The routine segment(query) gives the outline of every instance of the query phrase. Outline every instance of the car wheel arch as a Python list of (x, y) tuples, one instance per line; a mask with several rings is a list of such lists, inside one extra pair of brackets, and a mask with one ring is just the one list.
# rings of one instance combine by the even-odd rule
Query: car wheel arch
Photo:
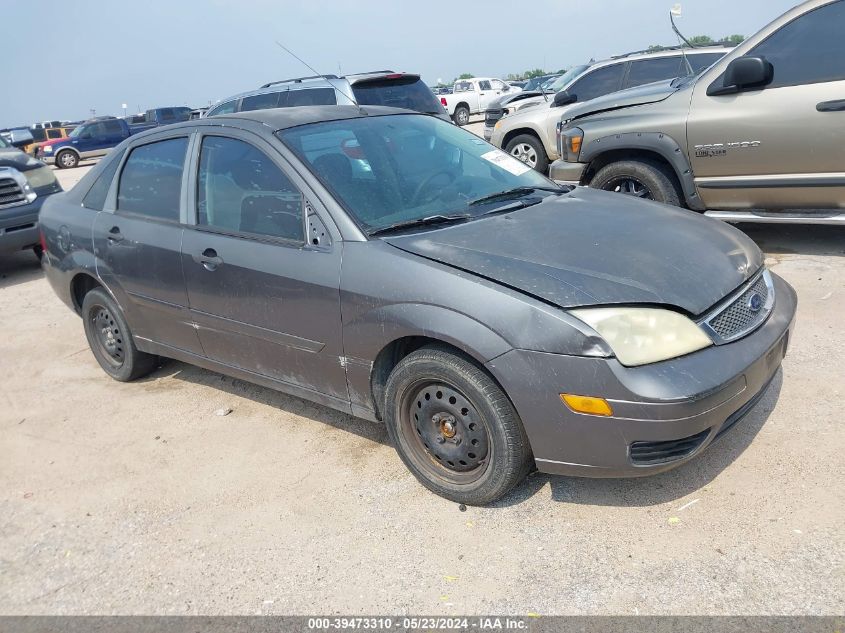
[(401, 361), (414, 352), (424, 347), (431, 347), (447, 351), (470, 361), (494, 380), (506, 395), (508, 395), (496, 376), (491, 373), (481, 358), (463, 348), (441, 339), (423, 335), (402, 336), (385, 345), (376, 356), (370, 375), (370, 386), (373, 409), (378, 420), (383, 420), (384, 406), (386, 395), (386, 387), (390, 374)]
[(693, 171), (688, 159), (680, 145), (669, 135), (662, 133), (639, 133), (635, 132), (608, 136), (590, 141), (581, 152), (580, 162), (587, 164), (581, 184), (588, 185), (594, 176), (606, 165), (623, 160), (648, 160), (655, 161), (666, 166), (674, 177), (679, 195), (689, 208), (700, 211), (704, 210), (695, 185)]
[(511, 140), (521, 135), (529, 135), (534, 137), (538, 140), (545, 151), (545, 146), (538, 132), (532, 128), (519, 128), (507, 132), (502, 139), (501, 148), (504, 149)]
[(77, 314), (81, 314), (81, 309), (84, 298), (87, 293), (96, 288), (104, 288), (99, 279), (88, 272), (78, 272), (72, 278), (70, 284), (70, 294), (73, 302), (74, 308)]

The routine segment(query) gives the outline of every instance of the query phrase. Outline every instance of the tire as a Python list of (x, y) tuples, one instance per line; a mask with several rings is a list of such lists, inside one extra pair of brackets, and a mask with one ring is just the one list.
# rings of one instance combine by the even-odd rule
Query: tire
[(510, 154), (519, 160), (527, 164), (537, 171), (545, 175), (548, 169), (548, 158), (541, 141), (533, 135), (527, 134), (522, 134), (515, 137), (508, 142), (505, 149)]
[(469, 505), (486, 505), (499, 499), (521, 481), (533, 466), (533, 457), (525, 431), (515, 409), (501, 388), (469, 358), (438, 346), (427, 346), (408, 355), (391, 372), (386, 385), (385, 420), (389, 435), (402, 461), (426, 488), (447, 499)]
[(599, 171), (588, 185), (594, 188), (619, 192), (676, 206), (682, 206), (678, 187), (673, 173), (666, 167), (658, 163), (646, 160), (626, 160), (608, 164)]
[(455, 110), (453, 116), (453, 120), (455, 124), (461, 127), (469, 123), (470, 113), (469, 109), (465, 106), (458, 106)]
[(106, 373), (117, 381), (128, 382), (148, 374), (155, 368), (156, 360), (155, 356), (139, 351), (135, 345), (131, 332), (119, 307), (102, 288), (94, 288), (86, 294), (82, 303), (82, 315), (86, 337), (95, 358)]
[(79, 158), (76, 153), (70, 150), (63, 150), (58, 153), (55, 158), (55, 164), (59, 169), (74, 168), (78, 166), (79, 162)]

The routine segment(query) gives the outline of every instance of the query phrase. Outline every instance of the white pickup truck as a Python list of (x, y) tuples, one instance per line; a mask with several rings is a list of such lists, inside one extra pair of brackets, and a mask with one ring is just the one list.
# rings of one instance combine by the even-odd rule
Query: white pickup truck
[(521, 89), (511, 86), (500, 79), (492, 78), (477, 77), (469, 79), (460, 80), (454, 83), (452, 94), (442, 95), (440, 101), (457, 125), (462, 126), (467, 124), (471, 115), (485, 112), (490, 103), (504, 94), (519, 92)]

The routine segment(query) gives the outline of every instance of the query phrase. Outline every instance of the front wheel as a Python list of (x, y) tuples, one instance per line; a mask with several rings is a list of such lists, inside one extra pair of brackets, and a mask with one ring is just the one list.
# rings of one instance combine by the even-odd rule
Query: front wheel
[(676, 206), (681, 206), (680, 195), (674, 181), (674, 175), (664, 166), (651, 161), (641, 160), (627, 160), (608, 164), (600, 170), (589, 184), (591, 187), (657, 201)]
[(78, 166), (79, 160), (78, 156), (72, 151), (66, 150), (58, 153), (55, 160), (56, 166), (62, 169), (69, 168), (74, 168)]
[(470, 505), (485, 505), (499, 499), (523, 479), (534, 463), (527, 437), (513, 405), (495, 381), (469, 359), (457, 353), (433, 345), (415, 351), (400, 362), (390, 375), (386, 387), (385, 420), (390, 437), (403, 462), (422, 484), (444, 498)]
[(515, 137), (508, 142), (506, 146), (506, 151), (514, 157), (530, 166), (530, 167), (543, 174), (547, 173), (548, 165), (548, 158), (544, 148), (539, 139), (531, 135), (523, 134)]
[(134, 342), (131, 332), (119, 307), (104, 290), (98, 288), (90, 291), (85, 295), (82, 305), (82, 314), (85, 332), (89, 345), (96, 359), (104, 371), (114, 379), (123, 382), (131, 381), (151, 372), (155, 366), (155, 356), (139, 351)]
[(453, 119), (455, 123), (459, 126), (464, 126), (468, 124), (470, 117), (470, 113), (468, 108), (464, 106), (458, 106), (455, 111), (453, 115)]

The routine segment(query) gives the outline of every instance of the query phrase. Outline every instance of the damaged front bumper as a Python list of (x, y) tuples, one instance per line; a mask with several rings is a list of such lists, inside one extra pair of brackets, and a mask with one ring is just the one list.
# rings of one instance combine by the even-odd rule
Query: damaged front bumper
[[(797, 304), (796, 292), (784, 281), (773, 274), (777, 302), (766, 322), (752, 333), (727, 345), (713, 346), (679, 358), (638, 367), (624, 367), (614, 358), (592, 358), (513, 350), (486, 364), (509, 394), (524, 424), (540, 472), (591, 477), (622, 477), (641, 476), (669, 470), (693, 458), (750, 411), (773, 380), (787, 349)], [(559, 393), (575, 393), (605, 398), (614, 410), (611, 417), (575, 413), (562, 404)]]

